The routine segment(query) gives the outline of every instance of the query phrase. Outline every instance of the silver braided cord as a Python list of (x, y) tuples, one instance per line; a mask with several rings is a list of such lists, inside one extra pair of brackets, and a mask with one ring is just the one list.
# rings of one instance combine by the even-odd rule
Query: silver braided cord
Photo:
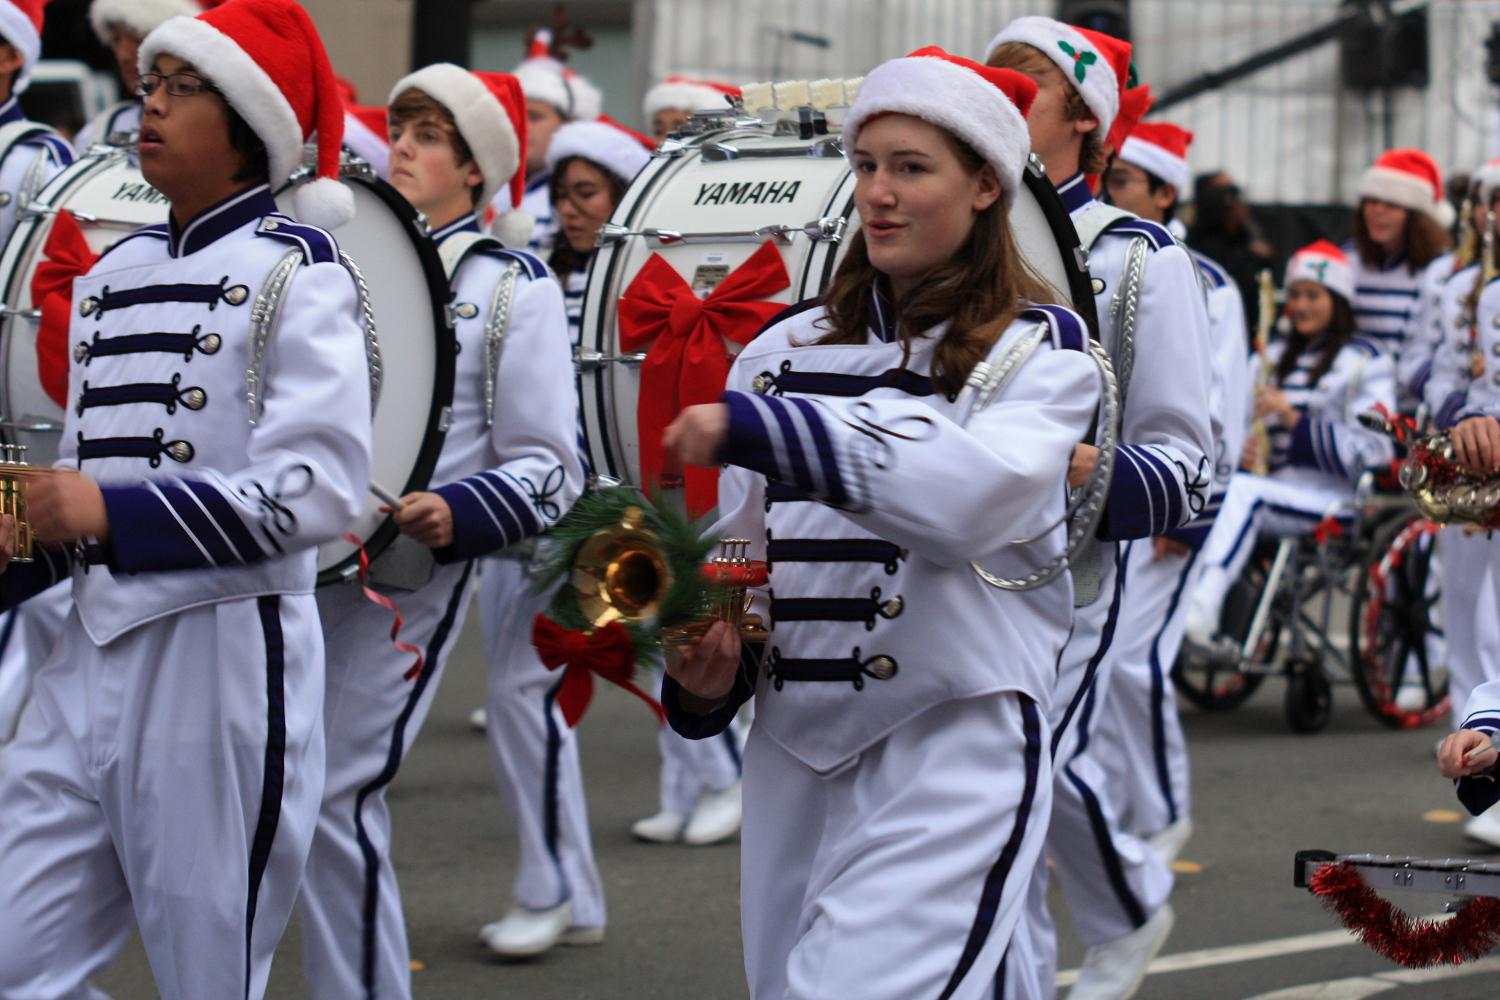
[(496, 286), (489, 316), (486, 323), (484, 344), (485, 354), (484, 408), (486, 429), (493, 427), (496, 384), (516, 286), (522, 267), (518, 262), (513, 261), (508, 264)]
[(286, 251), (272, 268), (253, 304), (250, 319), (250, 351), (246, 374), (247, 378), (246, 394), (249, 425), (256, 426), (264, 408), (264, 370), (266, 354), (280, 314), (286, 288), (302, 261), (303, 253), (299, 248)]
[(371, 399), (371, 412), (374, 413), (379, 401), (383, 385), (383, 361), (378, 338), (376, 321), (366, 280), (355, 262), (349, 254), (340, 250), (340, 262), (355, 281), (364, 330)]

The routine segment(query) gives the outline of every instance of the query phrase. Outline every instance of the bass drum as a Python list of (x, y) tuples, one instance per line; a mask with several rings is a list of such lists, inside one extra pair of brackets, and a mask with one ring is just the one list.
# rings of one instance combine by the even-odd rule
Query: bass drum
[[(341, 249), (356, 262), (364, 278), (377, 331), (384, 383), (374, 417), (373, 481), (399, 494), (426, 488), (441, 450), (453, 389), (456, 345), (447, 316), (447, 280), (424, 221), (405, 199), (358, 159), (346, 159), (341, 176), (354, 192), (358, 215), (334, 233)], [(0, 289), (4, 323), (0, 338), (0, 432), (6, 443), (26, 445), (33, 464), (51, 464), (57, 457), (64, 412), (43, 389), (38, 367), (36, 339), (40, 317), (31, 303), (31, 282), (58, 212), (70, 211), (96, 254), (138, 227), (166, 222), (169, 203), (145, 181), (123, 148), (82, 158), (45, 186), (20, 221), (0, 257)], [(379, 511), (380, 501), (369, 495), (361, 515), (349, 528), (373, 559), (398, 535), (394, 523)], [(358, 548), (341, 540), (324, 546), (319, 555), (319, 584), (349, 579), (358, 569)], [(307, 178), (301, 174), (276, 196), (281, 207), (290, 214), (292, 190)], [(360, 419), (361, 414), (335, 414), (329, 419)]]
[[(819, 295), (826, 288), (857, 224), (854, 201), (855, 180), (837, 133), (805, 137), (783, 122), (780, 127), (732, 125), (667, 140), (632, 184), (604, 230), (592, 266), (582, 316), (578, 364), (585, 437), (594, 472), (641, 486), (637, 409), (643, 354), (621, 351), (617, 315), (619, 300), (649, 259), (657, 253), (700, 295), (770, 241), (778, 248), (791, 284), (769, 300), (790, 304)], [(1082, 247), (1065, 206), (1033, 157), (1009, 217), (1019, 246), (1033, 269), (1053, 287), (1058, 302), (1070, 304), (1096, 330), (1094, 302)], [(726, 349), (737, 354), (740, 346), (726, 341)]]

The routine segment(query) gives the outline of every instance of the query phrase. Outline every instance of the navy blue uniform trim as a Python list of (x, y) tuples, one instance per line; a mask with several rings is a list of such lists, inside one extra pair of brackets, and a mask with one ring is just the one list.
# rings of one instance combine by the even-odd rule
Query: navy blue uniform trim
[(85, 366), (90, 365), (94, 359), (142, 353), (181, 354), (185, 362), (190, 362), (196, 353), (211, 355), (217, 353), (223, 340), (216, 334), (201, 334), (201, 326), (195, 326), (190, 333), (152, 332), (102, 338), (97, 331), (91, 341), (80, 341), (74, 348), (75, 358)]
[(860, 622), (864, 624), (867, 630), (873, 630), (878, 619), (896, 617), (884, 612), (885, 601), (879, 588), (872, 588), (870, 597), (855, 598), (776, 598), (773, 593), (770, 602), (770, 614), (772, 623), (802, 621)]
[(544, 841), (559, 881), (560, 896), (552, 905), (559, 905), (571, 897), (571, 889), (560, 858), (559, 788), (562, 735), (553, 709), (562, 685), (562, 678), (546, 692), (543, 702), (543, 714), (546, 730), (543, 796), (543, 813)]
[(1058, 349), (1084, 351), (1089, 340), (1088, 331), (1081, 317), (1071, 310), (1061, 306), (1043, 304), (1030, 306), (1020, 313), (1021, 318), (1047, 322), (1051, 330), (1053, 343)]
[[(987, 875), (982, 888), (977, 911), (958, 963), (940, 996), (940, 1000), (946, 1000), (954, 994), (980, 954), (991, 933), (1002, 902), (1006, 883), (1024, 839), (1038, 785), (1042, 748), (1039, 713), (1034, 702), (1024, 694), (1017, 693), (1026, 743), (1024, 755), (1026, 776), (1021, 800), (1017, 807), (1016, 820), (999, 856)], [(1000, 968), (1003, 976), (1004, 962), (1003, 957)]]
[(1175, 239), (1165, 227), (1157, 223), (1138, 218), (1120, 219), (1104, 228), (1104, 233), (1126, 236), (1136, 236), (1145, 238), (1153, 251), (1158, 251), (1177, 244)]
[(267, 727), (260, 806), (249, 854), (248, 884), (245, 937), (245, 979), (244, 994), (247, 1000), (251, 992), (253, 931), (259, 892), (279, 824), (285, 783), (286, 726), (285, 707), (285, 644), (280, 615), (281, 595), (267, 595), (257, 598), (266, 656)]
[(1160, 625), (1152, 640), (1149, 662), (1151, 673), (1151, 717), (1153, 748), (1158, 785), (1167, 808), (1170, 824), (1179, 820), (1179, 808), (1173, 793), (1166, 744), (1166, 700), (1168, 671), (1161, 659), (1161, 644), (1163, 636), (1179, 605), (1199, 554), (1196, 550), (1187, 557)]
[[(115, 457), (146, 459), (151, 468), (159, 468), (163, 455), (167, 456), (180, 463), (190, 462), (195, 452), (190, 442), (182, 441), (164, 441), (164, 429), (156, 428), (152, 437), (112, 437), (85, 439), (82, 432), (78, 432), (77, 455), (79, 462)], [(185, 446), (184, 457), (173, 453), (173, 448), (180, 445)]]
[(771, 539), (767, 541), (766, 558), (768, 568), (779, 562), (858, 562), (882, 564), (889, 575), (895, 575), (905, 554), (899, 546), (881, 539), (866, 538), (862, 539)]
[(1070, 723), (1083, 706), (1083, 700), (1091, 694), (1099, 665), (1111, 646), (1118, 619), (1127, 566), (1120, 548), (1117, 544), (1114, 556), (1116, 570), (1114, 591), (1097, 647), (1086, 666), (1084, 677), (1068, 706), (1058, 726), (1052, 735), (1051, 752), (1055, 759), (1063, 736)]
[(140, 305), (182, 303), (207, 305), (211, 312), (221, 301), (236, 305), (230, 299), (231, 294), (239, 296), (241, 306), (249, 300), (249, 288), (244, 285), (229, 286), (227, 274), (216, 284), (179, 284), (146, 286), (112, 292), (107, 285), (97, 298), (95, 310), (87, 315), (98, 318), (113, 310)]
[(915, 397), (932, 396), (935, 391), (931, 378), (923, 376), (904, 368), (894, 368), (877, 375), (866, 376), (835, 372), (794, 371), (790, 360), (783, 361), (777, 373), (763, 372), (763, 376), (769, 381), (768, 393), (773, 396), (783, 396), (787, 394), (818, 395), (841, 397), (861, 397), (879, 388), (893, 388)]
[[(849, 657), (831, 658), (793, 658), (783, 656), (778, 648), (773, 647), (767, 660), (766, 673), (778, 692), (787, 682), (800, 683), (847, 682), (857, 691), (863, 690), (866, 678), (877, 680), (889, 680), (899, 672), (899, 666), (893, 658), (877, 654), (867, 657), (863, 656), (859, 647), (855, 647)], [(885, 661), (881, 677), (870, 669), (876, 659)]]
[(1148, 918), (1144, 908), (1133, 892), (1125, 875), (1122, 861), (1114, 848), (1113, 841), (1098, 798), (1093, 791), (1072, 769), (1069, 763), (1063, 767), (1064, 776), (1079, 794), (1085, 806), (1096, 845), (1099, 849), (1110, 884), (1116, 898), (1127, 917), (1137, 930), (1144, 925)]
[(169, 241), (170, 237), (167, 225), (163, 223), (142, 227), (125, 236), (115, 243), (103, 249), (94, 264), (95, 268), (107, 256), (133, 240), (144, 237), (159, 239), (163, 241)]
[(1084, 173), (1080, 172), (1067, 180), (1057, 187), (1057, 192), (1069, 214), (1075, 213), (1095, 200)]
[(85, 379), (74, 409), (81, 416), (86, 410), (94, 407), (139, 404), (161, 405), (168, 414), (174, 414), (180, 404), (187, 405), (186, 397), (195, 390), (201, 394), (202, 402), (189, 408), (200, 409), (207, 403), (206, 391), (196, 386), (181, 387), (181, 374), (174, 374), (170, 383), (133, 383), (109, 386), (91, 386)]
[(280, 213), (272, 213), (255, 235), (301, 248), (305, 264), (335, 263), (340, 261), (340, 254), (336, 241), (328, 232), (317, 227), (300, 223)]
[(473, 569), (471, 561), (464, 568), (427, 646), (422, 670), (412, 683), (412, 690), (394, 724), (385, 763), (379, 774), (357, 792), (353, 816), (357, 842), (366, 867), (362, 915), (361, 956), (361, 974), (367, 1000), (375, 1000), (376, 923), (379, 903), (379, 856), (365, 829), (362, 814), (363, 804), (372, 795), (383, 792), (395, 776), (403, 759), (406, 747), (405, 730), (430, 682), (439, 668), (444, 649), (456, 623), (460, 606)]

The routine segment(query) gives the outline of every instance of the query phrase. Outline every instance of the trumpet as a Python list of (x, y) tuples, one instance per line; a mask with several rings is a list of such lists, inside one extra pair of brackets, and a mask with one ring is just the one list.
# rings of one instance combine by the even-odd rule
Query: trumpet
[(34, 559), (34, 539), (27, 517), (27, 505), (24, 486), (24, 481), (51, 470), (41, 469), (26, 462), (27, 446), (0, 443), (0, 515), (9, 515), (15, 519), (15, 552), (10, 561), (18, 563), (31, 563)]
[(1359, 419), (1366, 427), (1391, 435), (1398, 443), (1407, 442), (1409, 452), (1401, 465), (1397, 479), (1425, 518), (1436, 523), (1472, 523), (1487, 529), (1500, 528), (1500, 475), (1484, 478), (1476, 476), (1459, 463), (1450, 432), (1426, 435), (1414, 435), (1412, 424), (1402, 417), (1393, 418), (1377, 411), (1360, 414)]

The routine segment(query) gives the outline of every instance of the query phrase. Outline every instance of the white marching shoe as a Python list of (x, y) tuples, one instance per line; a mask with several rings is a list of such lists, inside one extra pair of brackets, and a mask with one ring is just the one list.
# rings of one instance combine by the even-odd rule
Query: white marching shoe
[(1184, 637), (1198, 647), (1212, 647), (1218, 631), (1218, 616), (1197, 602), (1190, 602), (1186, 614), (1184, 628)]
[(484, 707), (480, 707), (473, 710), (469, 716), (469, 721), (471, 728), (481, 733), (487, 732), (487, 712)]
[(664, 810), (652, 816), (639, 820), (632, 825), (631, 832), (638, 839), (646, 842), (662, 844), (673, 844), (680, 840), (689, 818), (683, 814)]
[(1077, 981), (1067, 996), (1067, 1000), (1125, 1000), (1135, 994), (1144, 978), (1148, 966), (1164, 944), (1172, 928), (1175, 917), (1171, 905), (1165, 904), (1142, 926), (1124, 937), (1088, 948)]
[(501, 920), (485, 925), (480, 932), (480, 941), (497, 955), (506, 958), (523, 958), (543, 954), (559, 943), (569, 929), (572, 915), (571, 900), (544, 910), (532, 910), (516, 905)]
[(1467, 821), (1463, 828), (1464, 834), (1471, 839), (1481, 842), (1492, 848), (1500, 849), (1500, 806), (1491, 808)]
[(1146, 838), (1147, 845), (1169, 866), (1177, 859), (1183, 847), (1193, 832), (1193, 826), (1190, 818), (1184, 817)]
[(724, 841), (735, 835), (740, 829), (742, 816), (741, 783), (737, 782), (728, 788), (717, 792), (706, 792), (700, 796), (697, 804), (682, 833), (682, 841), (689, 846), (706, 846)]

